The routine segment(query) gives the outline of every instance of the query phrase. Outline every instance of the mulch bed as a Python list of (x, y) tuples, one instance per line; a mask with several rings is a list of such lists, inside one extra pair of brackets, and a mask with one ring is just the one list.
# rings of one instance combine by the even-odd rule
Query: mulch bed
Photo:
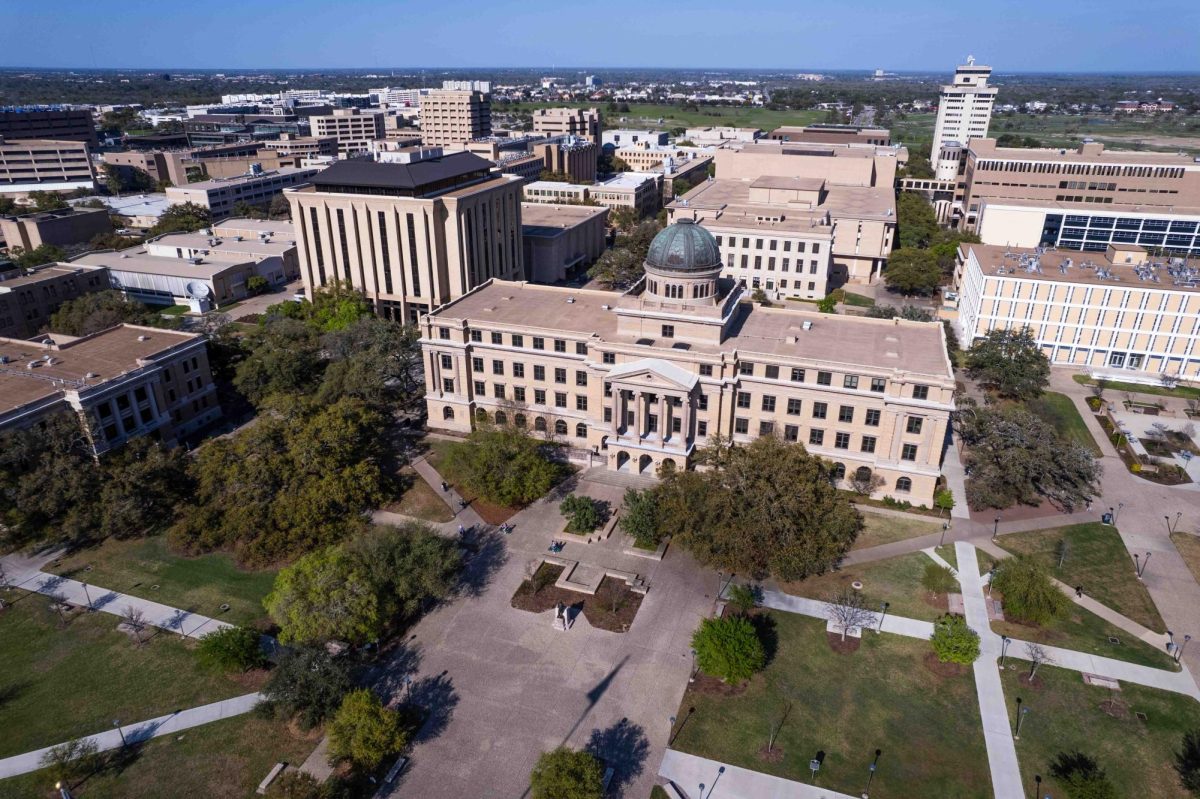
[(931, 672), (941, 677), (956, 677), (964, 675), (967, 671), (968, 667), (962, 664), (949, 662), (942, 662), (934, 652), (928, 652), (923, 659), (924, 666)]
[(833, 633), (827, 632), (827, 640), (830, 647), (836, 654), (850, 654), (858, 650), (861, 645), (861, 639), (848, 636), (843, 641), (841, 633)]
[(777, 763), (781, 761), (784, 753), (781, 747), (775, 746), (769, 751), (765, 745), (758, 750), (758, 756), (760, 760), (770, 763)]
[(724, 696), (737, 696), (744, 692), (747, 684), (731, 685), (713, 676), (698, 672), (695, 677), (695, 681), (689, 685), (688, 691), (702, 694)]
[[(518, 609), (536, 613), (554, 609), (560, 603), (584, 615), (592, 626), (609, 632), (625, 633), (633, 622), (644, 596), (633, 591), (622, 581), (604, 577), (594, 596), (556, 587), (554, 583), (563, 572), (563, 567), (548, 563), (542, 563), (532, 580), (524, 580), (512, 597), (511, 606)], [(616, 603), (616, 613), (612, 612), (614, 599)], [(535, 584), (541, 584), (540, 590), (535, 590)]]
[(1040, 677), (1034, 676), (1031, 680), (1028, 671), (1018, 676), (1018, 684), (1034, 689), (1039, 689), (1043, 687), (1044, 683)]
[(927, 591), (922, 592), (922, 598), (925, 603), (930, 606), (945, 613), (949, 611), (948, 598), (948, 594), (934, 594)]

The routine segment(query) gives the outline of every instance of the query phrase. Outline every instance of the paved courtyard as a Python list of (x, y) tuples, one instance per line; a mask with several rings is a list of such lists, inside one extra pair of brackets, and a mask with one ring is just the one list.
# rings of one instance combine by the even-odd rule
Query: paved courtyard
[[(628, 633), (620, 634), (594, 629), (582, 615), (566, 633), (552, 628), (552, 610), (538, 615), (512, 608), (509, 600), (527, 574), (528, 565), (542, 556), (564, 522), (554, 502), (544, 499), (514, 517), (512, 535), (484, 534), (470, 568), (483, 585), (477, 594), (440, 607), (419, 623), (410, 642), (389, 664), (383, 682), (395, 691), (412, 691), (414, 699), (435, 715), (415, 748), (411, 763), (390, 795), (400, 797), (521, 797), (527, 795), (529, 774), (539, 753), (564, 744), (593, 749), (616, 768), (613, 796), (648, 797), (664, 752), (670, 717), (676, 712), (691, 668), (690, 636), (702, 617), (712, 611), (718, 576), (700, 570), (687, 554), (671, 550), (662, 562), (624, 554), (619, 530), (606, 542), (590, 544), (569, 542), (559, 556), (587, 565), (637, 572), (651, 586)], [(624, 485), (584, 479), (578, 490), (618, 506)], [(402, 676), (411, 670), (414, 682), (407, 688)]]

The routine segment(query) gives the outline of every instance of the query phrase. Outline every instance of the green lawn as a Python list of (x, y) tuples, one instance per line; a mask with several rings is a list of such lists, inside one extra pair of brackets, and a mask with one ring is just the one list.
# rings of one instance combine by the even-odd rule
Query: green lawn
[(847, 291), (844, 289), (837, 289), (831, 294), (840, 302), (842, 302), (849, 306), (860, 307), (872, 307), (876, 304), (874, 299), (866, 296)]
[(840, 589), (849, 588), (854, 581), (861, 581), (863, 585), (861, 592), (872, 608), (878, 610), (885, 601), (889, 603), (888, 614), (931, 621), (935, 620), (945, 612), (944, 599), (931, 599), (936, 605), (926, 601), (928, 594), (920, 584), (926, 565), (934, 562), (924, 554), (918, 552), (884, 560), (848, 566), (838, 571), (800, 581), (780, 584), (781, 590), (794, 595), (823, 600)]
[(941, 532), (942, 526), (940, 522), (914, 517), (904, 517), (873, 513), (860, 507), (864, 522), (864, 526), (852, 548), (861, 549)]
[(1039, 398), (1028, 401), (1028, 408), (1052, 426), (1064, 438), (1088, 449), (1097, 457), (1103, 455), (1070, 397), (1059, 393), (1046, 392)]
[[(221, 552), (188, 558), (171, 552), (163, 535), (150, 538), (122, 540), (108, 539), (98, 546), (79, 551), (49, 565), (47, 571), (109, 589), (240, 624), (267, 624), (267, 618), (261, 601), (270, 592), (275, 575), (273, 570), (250, 571), (239, 568), (232, 557)], [(220, 611), (220, 604), (230, 604), (230, 610), (224, 613)]]
[(606, 103), (588, 102), (541, 102), (537, 103), (495, 104), (492, 112), (499, 114), (517, 111), (528, 112), (538, 108), (557, 107), (601, 107), (605, 129), (625, 127), (664, 129), (680, 127), (721, 126), (756, 127), (768, 132), (780, 126), (800, 126), (822, 121), (825, 117), (824, 111), (778, 111), (757, 107), (701, 106), (698, 111), (686, 111), (677, 105), (663, 104), (631, 103), (629, 112), (615, 112), (606, 110)]
[[(1138, 639), (1090, 612), (1072, 604), (1068, 608), (1064, 616), (1039, 627), (1007, 621), (999, 622), (993, 621), (991, 627), (994, 632), (1015, 638), (1093, 654), (1162, 669), (1175, 670), (1174, 662), (1165, 652)], [(1109, 641), (1110, 636), (1118, 638), (1121, 644), (1114, 644)]]
[(442, 499), (436, 490), (431, 487), (409, 466), (404, 466), (399, 471), (399, 477), (403, 490), (399, 500), (385, 505), (385, 510), (405, 515), (433, 523), (451, 522), (454, 516), (449, 507)]
[(952, 543), (934, 548), (936, 553), (950, 564), (953, 568), (958, 569), (956, 549)]
[[(1012, 553), (1033, 555), (1048, 565), (1055, 577), (1070, 586), (1082, 585), (1088, 595), (1138, 623), (1157, 632), (1165, 632), (1166, 627), (1144, 584), (1137, 579), (1133, 563), (1116, 528), (1096, 522), (1065, 527), (999, 536), (996, 543)], [(1059, 569), (1059, 547), (1064, 540), (1067, 546), (1066, 555)]]
[(668, 799), (668, 795), (665, 790), (665, 789), (660, 786), (656, 785), (651, 789), (650, 799)]
[[(771, 613), (778, 641), (776, 654), (764, 672), (754, 677), (745, 690), (732, 696), (688, 690), (677, 715), (683, 721), (673, 745), (677, 750), (802, 782), (812, 782), (807, 763), (821, 750), (825, 755), (817, 782), (820, 786), (858, 796), (861, 792), (876, 748), (882, 750), (871, 793), (880, 797), (991, 797), (990, 779), (973, 681), (969, 671), (954, 677), (939, 677), (923, 665), (929, 644), (896, 636), (867, 633), (858, 652), (841, 655), (830, 650), (823, 621), (782, 613)], [(783, 753), (778, 762), (768, 762), (757, 754), (767, 745), (768, 731), (791, 705), (775, 744)]]
[[(278, 761), (299, 765), (316, 746), (316, 738), (297, 737), (284, 723), (260, 719), (251, 714), (223, 720), (153, 740), (144, 745), (133, 761), (122, 769), (104, 770), (73, 787), (72, 795), (78, 799), (158, 799), (162, 797), (211, 797), (215, 799), (242, 799), (253, 796), (255, 788)], [(59, 799), (47, 772), (35, 772), (0, 781), (0, 799)]]
[(201, 668), (190, 648), (195, 645), (168, 634), (143, 633), (150, 639), (139, 649), (130, 637), (116, 630), (119, 617), (103, 612), (74, 614), (63, 629), (46, 596), (21, 592), (10, 607), (0, 614), (0, 652), (4, 653), (0, 682), (4, 734), (0, 738), (0, 757), (17, 754), (111, 728), (114, 718), (129, 723), (251, 692), (261, 680), (253, 675), (237, 679)]
[[(1183, 695), (1123, 683), (1119, 692), (1084, 684), (1079, 673), (1044, 665), (1037, 673), (1043, 685), (1031, 688), (1018, 682), (1019, 676), (1028, 672), (1026, 668), (1001, 671), (1010, 717), (1015, 725), (1015, 701), (1018, 696), (1031, 711), (1026, 715), (1016, 747), (1025, 784), (1032, 788), (1034, 775), (1043, 776), (1042, 795), (1067, 798), (1067, 792), (1050, 776), (1049, 765), (1059, 753), (1079, 751), (1096, 759), (1115, 786), (1117, 797), (1183, 798), (1190, 795), (1181, 787), (1172, 766), (1174, 750), (1178, 750), (1184, 731), (1200, 726), (1200, 704)], [(1136, 717), (1137, 712), (1146, 714), (1145, 722)]]
[(1200, 536), (1191, 533), (1181, 532), (1171, 533), (1171, 539), (1180, 555), (1196, 580), (1200, 583)]
[[(1130, 393), (1170, 397), (1185, 399), (1200, 399), (1200, 388), (1188, 386), (1178, 386), (1173, 389), (1158, 385), (1149, 385), (1130, 383), (1107, 381), (1105, 383), (1106, 390), (1119, 394)], [(1095, 381), (1087, 374), (1074, 374), (1073, 379), (1081, 385), (1092, 385)]]

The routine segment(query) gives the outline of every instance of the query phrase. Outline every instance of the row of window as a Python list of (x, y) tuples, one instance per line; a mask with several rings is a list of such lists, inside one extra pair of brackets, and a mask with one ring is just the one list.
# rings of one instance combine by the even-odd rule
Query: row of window
[[(850, 450), (852, 438), (851, 432), (835, 431), (833, 439), (833, 449)], [(875, 453), (878, 441), (877, 437), (869, 435), (861, 435), (859, 451), (868, 454)], [(818, 428), (809, 429), (808, 444), (814, 446), (825, 446), (826, 431)], [(748, 418), (734, 417), (734, 433), (738, 435), (750, 435), (750, 422)], [(783, 428), (783, 439), (788, 442), (798, 442), (800, 429), (798, 425), (785, 424)], [(914, 444), (903, 444), (901, 450), (901, 459), (907, 461), (916, 461), (919, 447)], [(776, 425), (774, 421), (764, 420), (758, 423), (757, 436), (766, 436), (775, 435)]]
[[(505, 361), (494, 358), (491, 362), (491, 374), (499, 376), (505, 376)], [(477, 374), (485, 373), (485, 363), (483, 357), (472, 357), (471, 362), (472, 371)], [(567, 384), (567, 368), (553, 368), (554, 382), (560, 384)], [(588, 383), (588, 374), (580, 369), (574, 372), (575, 386), (586, 387)], [(512, 377), (524, 378), (526, 374), (525, 363), (513, 363), (511, 367)], [(546, 381), (546, 367), (542, 365), (533, 365), (533, 380)], [(451, 369), (453, 364), (451, 355), (443, 354), (441, 358), (441, 365), (443, 369)]]
[[(732, 269), (738, 266), (733, 253), (727, 253), (726, 262), (726, 267)], [(763, 256), (754, 255), (753, 270), (763, 270)], [(776, 271), (776, 258), (772, 256), (767, 258), (766, 271)], [(748, 255), (742, 254), (740, 260), (740, 269), (751, 269)], [(809, 274), (818, 274), (819, 261), (814, 259), (809, 262)], [(791, 265), (790, 258), (782, 258), (780, 272), (789, 272)], [(796, 259), (796, 274), (804, 274), (804, 259)]]
[[(768, 251), (776, 251), (780, 240), (774, 239), (755, 238), (753, 249), (763, 250), (765, 240), (767, 244)], [(718, 246), (737, 247), (739, 239), (735, 236), (731, 236), (725, 241), (722, 235), (716, 235), (715, 239)], [(788, 239), (782, 239), (782, 252), (792, 252), (792, 241)], [(806, 253), (807, 242), (797, 241), (795, 251), (799, 253)], [(751, 238), (742, 236), (740, 246), (747, 249), (751, 249)], [(820, 242), (813, 242), (810, 251), (814, 254), (820, 254), (821, 246)]]

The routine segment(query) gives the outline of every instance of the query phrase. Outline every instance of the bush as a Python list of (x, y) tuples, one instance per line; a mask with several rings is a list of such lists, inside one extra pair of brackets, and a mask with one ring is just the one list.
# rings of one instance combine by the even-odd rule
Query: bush
[(946, 614), (936, 622), (931, 640), (932, 646), (940, 661), (968, 665), (974, 662), (980, 655), (980, 640), (978, 634), (968, 626), (962, 616)]
[(739, 615), (719, 618), (705, 618), (693, 636), (692, 647), (696, 650), (697, 664), (701, 670), (734, 685), (748, 679), (765, 666), (766, 661), (765, 650), (752, 623)]
[(247, 279), (246, 284), (247, 293), (251, 296), (257, 296), (263, 294), (268, 290), (269, 286), (267, 279), (259, 275), (253, 275)]
[(377, 768), (385, 758), (398, 752), (406, 746), (408, 738), (399, 713), (395, 710), (385, 707), (377, 696), (368, 689), (358, 689), (346, 695), (328, 727), (330, 761), (348, 760), (358, 767), (368, 771)]
[(1004, 595), (1004, 609), (1007, 614), (1029, 623), (1042, 624), (1064, 613), (1069, 600), (1054, 584), (1045, 566), (1031, 556), (1019, 555), (1002, 561), (998, 566), (992, 580), (993, 587)]
[(736, 584), (730, 586), (727, 597), (729, 605), (742, 613), (747, 613), (755, 607), (758, 603), (758, 592), (754, 587), (747, 585)]
[(474, 431), (467, 442), (451, 444), (445, 462), (445, 472), (485, 499), (506, 506), (525, 505), (544, 495), (564, 475), (565, 467), (550, 460), (542, 451), (543, 445), (522, 431), (511, 428), (489, 428)]
[(1184, 735), (1180, 751), (1175, 754), (1175, 768), (1178, 774), (1182, 785), (1194, 795), (1200, 796), (1200, 728), (1187, 731)]
[(197, 656), (202, 662), (216, 669), (245, 671), (263, 666), (266, 660), (261, 644), (260, 635), (257, 631), (243, 627), (225, 627), (204, 635), (200, 640), (197, 649)]
[(641, 491), (631, 488), (626, 490), (623, 501), (623, 509), (618, 523), (624, 532), (634, 538), (638, 547), (653, 548), (658, 546), (664, 536), (660, 523), (657, 498), (654, 491), (649, 489)]
[(1116, 799), (1117, 795), (1116, 789), (1094, 759), (1083, 753), (1077, 751), (1072, 753), (1059, 753), (1050, 766), (1050, 773), (1059, 783), (1065, 791), (1068, 799)]
[(951, 569), (932, 562), (926, 565), (921, 581), (924, 588), (935, 594), (947, 594), (953, 592), (958, 585), (957, 581)]
[(601, 525), (601, 516), (596, 503), (592, 498), (580, 495), (570, 495), (560, 503), (560, 512), (569, 520), (566, 528), (567, 532), (578, 534), (589, 534)]
[(272, 713), (288, 718), (295, 716), (303, 728), (309, 729), (319, 724), (336, 710), (351, 687), (350, 666), (345, 658), (335, 658), (320, 648), (299, 648), (285, 651), (262, 691)]
[(540, 756), (530, 776), (531, 799), (600, 799), (603, 795), (603, 770), (601, 764), (594, 755), (587, 752), (573, 750), (566, 747), (561, 747)]

